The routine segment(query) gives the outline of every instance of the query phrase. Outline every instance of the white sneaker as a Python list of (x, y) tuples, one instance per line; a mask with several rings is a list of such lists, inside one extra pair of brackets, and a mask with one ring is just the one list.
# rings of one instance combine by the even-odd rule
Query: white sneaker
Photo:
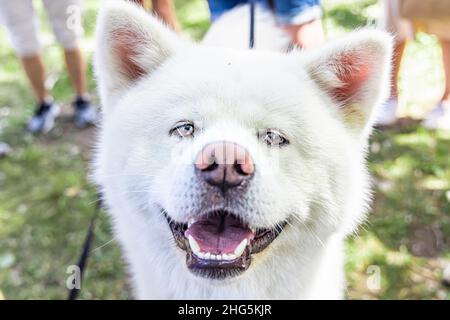
[(47, 133), (53, 128), (55, 123), (55, 119), (59, 113), (60, 107), (52, 102), (48, 104), (41, 104), (37, 109), (34, 115), (30, 120), (27, 125), (27, 129), (29, 132), (34, 134), (42, 132), (43, 133)]
[(396, 112), (397, 114), (398, 104), (398, 99), (394, 99), (390, 98), (392, 99), (387, 100), (383, 106), (382, 106), (376, 123), (377, 125), (386, 126), (391, 125), (395, 123), (397, 119)]
[(438, 130), (436, 129), (445, 130), (450, 130), (450, 103), (440, 102), (426, 117), (422, 122), (422, 125), (426, 128), (432, 130)]

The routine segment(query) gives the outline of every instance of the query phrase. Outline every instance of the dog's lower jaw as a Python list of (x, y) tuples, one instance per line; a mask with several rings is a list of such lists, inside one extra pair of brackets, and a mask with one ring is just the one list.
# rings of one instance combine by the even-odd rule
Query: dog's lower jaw
[(341, 299), (344, 286), (342, 236), (332, 236), (325, 240), (322, 245), (311, 239), (307, 239), (300, 236), (294, 240), (305, 242), (301, 249), (293, 251), (296, 246), (292, 243), (279, 246), (272, 252), (263, 253), (256, 257), (251, 266), (247, 271), (238, 277), (224, 281), (201, 278), (192, 274), (185, 265), (185, 253), (172, 243), (166, 248), (156, 251), (149, 251), (149, 246), (134, 237), (129, 237), (121, 239), (124, 246), (126, 258), (129, 262), (130, 273), (133, 277), (134, 296), (139, 299)]

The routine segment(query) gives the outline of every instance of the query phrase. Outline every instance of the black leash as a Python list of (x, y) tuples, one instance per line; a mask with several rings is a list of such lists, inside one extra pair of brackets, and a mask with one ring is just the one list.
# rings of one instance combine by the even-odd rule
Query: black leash
[[(95, 226), (98, 215), (101, 210), (102, 204), (101, 195), (97, 193), (96, 205), (94, 210), (94, 214), (91, 220), (83, 246), (81, 254), (78, 261), (77, 265), (80, 271), (80, 284), (82, 281), (87, 264), (89, 256), (91, 244), (92, 244), (94, 237)], [(73, 288), (69, 290), (68, 300), (76, 300), (81, 289)]]
[(249, 48), (252, 49), (254, 48), (255, 38), (255, 12), (256, 0), (250, 0), (250, 31), (249, 44)]

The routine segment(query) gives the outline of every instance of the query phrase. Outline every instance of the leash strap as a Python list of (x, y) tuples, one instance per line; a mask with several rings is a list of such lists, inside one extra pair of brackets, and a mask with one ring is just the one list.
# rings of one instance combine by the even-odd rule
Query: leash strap
[(249, 44), (249, 48), (252, 49), (254, 48), (255, 36), (255, 10), (256, 0), (250, 0), (250, 31)]
[[(82, 252), (79, 258), (77, 265), (80, 271), (80, 276), (81, 278), (80, 280), (81, 284), (87, 264), (89, 256), (90, 250), (91, 245), (94, 239), (94, 234), (96, 221), (102, 206), (101, 194), (97, 194), (97, 198), (96, 205), (94, 210), (94, 214), (91, 219), (90, 223), (85, 240), (83, 245)], [(69, 290), (68, 300), (76, 300), (81, 289), (74, 288)]]

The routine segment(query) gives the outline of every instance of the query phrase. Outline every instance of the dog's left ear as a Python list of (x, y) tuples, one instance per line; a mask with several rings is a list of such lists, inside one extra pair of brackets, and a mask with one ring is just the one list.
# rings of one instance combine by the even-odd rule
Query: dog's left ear
[(94, 65), (98, 83), (103, 112), (108, 113), (126, 89), (133, 85), (142, 77), (149, 75), (155, 70), (182, 45), (183, 41), (155, 17), (148, 14), (141, 8), (126, 1), (111, 1), (101, 9), (97, 20), (96, 41), (96, 47), (94, 59)]
[(388, 97), (390, 86), (390, 68), (392, 45), (392, 38), (383, 32), (373, 30), (357, 31), (352, 35), (331, 42), (323, 48), (319, 48), (306, 53), (307, 56), (305, 66), (310, 76), (326, 96), (333, 101), (341, 114), (346, 127), (357, 133), (366, 132), (370, 129), (377, 117), (377, 108)]

